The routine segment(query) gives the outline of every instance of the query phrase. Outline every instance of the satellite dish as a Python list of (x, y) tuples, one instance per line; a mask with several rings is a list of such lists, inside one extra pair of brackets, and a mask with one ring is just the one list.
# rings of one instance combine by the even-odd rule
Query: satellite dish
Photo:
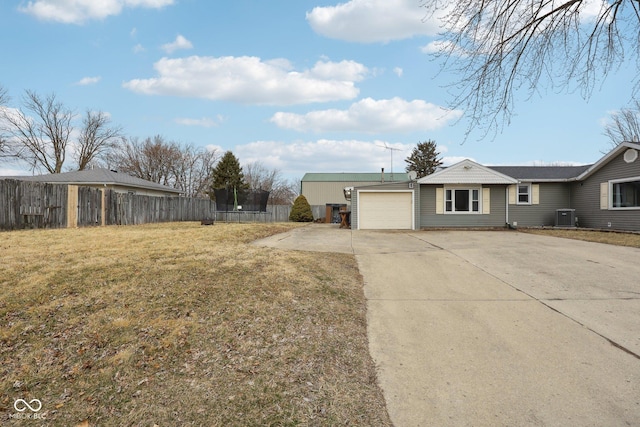
[(409, 171), (408, 175), (411, 181), (415, 180), (417, 177), (417, 172), (413, 170)]
[(343, 189), (343, 193), (345, 198), (347, 201), (351, 201), (352, 193), (354, 189), (354, 187), (344, 187)]

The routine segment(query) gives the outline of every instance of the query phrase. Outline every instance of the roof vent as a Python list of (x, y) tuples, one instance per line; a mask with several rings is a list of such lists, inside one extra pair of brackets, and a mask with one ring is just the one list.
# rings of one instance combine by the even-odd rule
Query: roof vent
[(625, 151), (624, 156), (624, 161), (627, 163), (633, 163), (638, 157), (638, 151), (630, 148)]

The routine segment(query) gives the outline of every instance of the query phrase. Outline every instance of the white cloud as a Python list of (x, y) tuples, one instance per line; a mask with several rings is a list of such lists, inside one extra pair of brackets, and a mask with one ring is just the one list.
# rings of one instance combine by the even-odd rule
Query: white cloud
[(439, 21), (437, 16), (427, 18), (425, 9), (421, 8), (417, 0), (352, 0), (334, 6), (316, 7), (305, 15), (307, 20), (315, 32), (330, 38), (362, 43), (383, 42), (410, 38), (414, 36), (425, 35), (432, 36), (437, 34), (439, 30)]
[(146, 79), (136, 79), (123, 83), (124, 87), (135, 92), (148, 95), (163, 95), (223, 100), (247, 104), (274, 105), (288, 105), (337, 100), (354, 99), (359, 92), (354, 83), (362, 80), (369, 71), (361, 64), (351, 61), (334, 62), (320, 61), (311, 69), (295, 71), (289, 62), (283, 59), (264, 61), (257, 57), (212, 57), (192, 56), (174, 59), (163, 58), (154, 64), (158, 77)]
[(393, 70), (393, 71), (398, 77), (402, 77), (403, 75), (403, 69), (399, 67), (395, 67)]
[(0, 168), (0, 176), (28, 176), (33, 175), (26, 170), (27, 169), (22, 169), (10, 168), (9, 168), (4, 167)]
[(216, 119), (208, 118), (204, 117), (199, 119), (187, 118), (178, 118), (174, 120), (177, 124), (188, 126), (199, 126), (209, 128), (218, 126), (224, 119), (219, 115)]
[(85, 77), (75, 83), (75, 85), (82, 86), (97, 84), (101, 79), (100, 75), (95, 77)]
[(278, 112), (269, 120), (281, 128), (302, 131), (324, 132), (331, 131), (347, 131), (371, 133), (425, 131), (437, 129), (443, 126), (451, 120), (459, 118), (463, 113), (458, 110), (449, 110), (421, 100), (409, 101), (397, 97), (387, 100), (377, 100), (366, 98), (351, 105), (348, 110), (340, 110), (334, 109), (313, 111), (303, 115), (291, 113)]
[(151, 8), (155, 9), (174, 4), (175, 0), (62, 0), (36, 0), (27, 2), (27, 6), (21, 6), (17, 9), (44, 21), (54, 21), (64, 23), (81, 24), (90, 20), (101, 19), (120, 14), (124, 8)]
[(420, 48), (421, 52), (427, 54), (433, 54), (442, 53), (442, 54), (454, 56), (462, 58), (470, 56), (470, 52), (464, 50), (461, 46), (457, 45), (450, 41), (440, 40), (429, 42), (429, 43)]
[(410, 144), (391, 143), (379, 140), (370, 141), (352, 140), (334, 140), (323, 139), (315, 141), (300, 141), (288, 144), (277, 141), (259, 141), (234, 147), (234, 152), (241, 160), (243, 164), (259, 161), (269, 168), (276, 168), (290, 175), (301, 175), (307, 172), (379, 172), (383, 166), (386, 172), (391, 172), (391, 161), (389, 150), (383, 148), (385, 144), (401, 151), (394, 151), (393, 160), (393, 171), (398, 173), (404, 172), (405, 164), (404, 159), (414, 147)]
[(177, 50), (181, 50), (192, 49), (193, 47), (192, 43), (182, 35), (178, 35), (173, 42), (162, 45), (162, 49), (169, 54), (170, 54)]
[(145, 48), (141, 45), (143, 44), (136, 44), (132, 49), (133, 53), (137, 54), (145, 51)]

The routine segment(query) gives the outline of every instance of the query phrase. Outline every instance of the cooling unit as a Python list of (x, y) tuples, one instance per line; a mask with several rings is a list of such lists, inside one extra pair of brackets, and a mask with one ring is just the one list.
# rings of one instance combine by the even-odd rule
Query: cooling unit
[(558, 209), (556, 212), (556, 227), (575, 227), (575, 209)]

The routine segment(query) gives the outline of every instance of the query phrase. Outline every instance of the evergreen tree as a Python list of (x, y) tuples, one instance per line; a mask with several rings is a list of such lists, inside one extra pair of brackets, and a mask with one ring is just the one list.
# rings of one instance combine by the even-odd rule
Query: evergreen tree
[(289, 216), (289, 220), (293, 222), (313, 222), (313, 215), (311, 207), (308, 202), (305, 196), (299, 195), (295, 200)]
[(415, 148), (412, 151), (411, 155), (404, 160), (407, 163), (406, 172), (415, 171), (417, 174), (417, 178), (421, 178), (434, 172), (435, 172), (436, 168), (442, 164), (441, 158), (439, 158), (440, 154), (437, 150), (436, 142), (431, 140), (424, 142), (419, 142)]
[(212, 174), (213, 181), (212, 188), (215, 189), (219, 189), (223, 188), (233, 190), (235, 187), (238, 191), (248, 189), (248, 185), (245, 181), (244, 175), (241, 167), (239, 161), (231, 151), (227, 151), (220, 160), (215, 167)]

